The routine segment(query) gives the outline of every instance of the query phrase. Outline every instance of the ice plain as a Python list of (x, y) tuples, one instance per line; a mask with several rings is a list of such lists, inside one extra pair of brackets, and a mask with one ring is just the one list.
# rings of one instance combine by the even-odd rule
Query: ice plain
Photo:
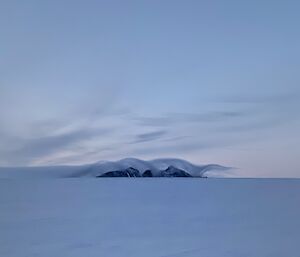
[(210, 178), (206, 179), (194, 178), (108, 178), (104, 179), (86, 178), (66, 178), (62, 179), (0, 179), (0, 257), (100, 257), (220, 257), (300, 257), (300, 179), (250, 179)]

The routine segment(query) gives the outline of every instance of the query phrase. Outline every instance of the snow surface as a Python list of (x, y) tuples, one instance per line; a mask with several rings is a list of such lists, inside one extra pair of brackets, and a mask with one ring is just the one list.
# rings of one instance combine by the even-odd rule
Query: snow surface
[(104, 179), (74, 178), (72, 179), (20, 179), (16, 180), (0, 179), (0, 256), (7, 257), (167, 257), (300, 257), (300, 179), (225, 179), (149, 178), (112, 178)]

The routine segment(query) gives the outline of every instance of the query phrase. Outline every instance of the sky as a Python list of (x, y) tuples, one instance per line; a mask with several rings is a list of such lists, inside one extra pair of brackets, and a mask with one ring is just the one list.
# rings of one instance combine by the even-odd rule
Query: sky
[(26, 1), (2, 0), (0, 4), (0, 166), (26, 166), (92, 163), (101, 160), (114, 160), (130, 157), (148, 159), (168, 157), (181, 158), (197, 164), (215, 163), (236, 168), (232, 172), (232, 176), (253, 177), (300, 177), (300, 114), (300, 32), (300, 2), (288, 0), (218, 1), (132, 0), (60, 0)]

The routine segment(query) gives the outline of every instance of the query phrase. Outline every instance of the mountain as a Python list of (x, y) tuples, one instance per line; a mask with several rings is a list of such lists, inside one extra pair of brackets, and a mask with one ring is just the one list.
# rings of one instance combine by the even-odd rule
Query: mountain
[(166, 170), (162, 171), (162, 177), (192, 177), (189, 173), (183, 170), (177, 168), (173, 166), (169, 166)]
[[(130, 167), (124, 170), (109, 171), (95, 177), (101, 178), (99, 177), (141, 177), (141, 175), (140, 171), (134, 168)], [(177, 168), (173, 166), (169, 166), (166, 170), (162, 170), (157, 176), (158, 177), (192, 177), (189, 173), (183, 170)], [(142, 173), (142, 177), (153, 177), (152, 170), (148, 170)]]
[(142, 175), (142, 177), (153, 177), (153, 175), (151, 171), (152, 170), (146, 170)]
[[(118, 174), (123, 176), (128, 170), (130, 168), (137, 170), (142, 177), (206, 177), (210, 177), (210, 174), (213, 174), (213, 177), (225, 175), (225, 174), (230, 168), (215, 164), (201, 165), (196, 165), (184, 160), (171, 158), (157, 159), (147, 161), (134, 158), (128, 158), (117, 161), (102, 161), (90, 166), (87, 170), (83, 170), (73, 175), (76, 177), (106, 177), (109, 176), (114, 177)], [(134, 177), (130, 175), (126, 177)], [(102, 175), (106, 173), (105, 176)]]
[(201, 177), (209, 177), (224, 176), (230, 168), (215, 164), (201, 165), (196, 165), (184, 160), (168, 158), (162, 159), (156, 159), (147, 161), (134, 158), (128, 158), (116, 161), (101, 161), (96, 163), (78, 166), (55, 166), (33, 167), (0, 167), (0, 179), (43, 178), (77, 178), (84, 177), (89, 178), (112, 177)]
[(130, 167), (124, 170), (116, 171), (110, 171), (96, 177), (141, 177), (140, 173), (137, 169)]

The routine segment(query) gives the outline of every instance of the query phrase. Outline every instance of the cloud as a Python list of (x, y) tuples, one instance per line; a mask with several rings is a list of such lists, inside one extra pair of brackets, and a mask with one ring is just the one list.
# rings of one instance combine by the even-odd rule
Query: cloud
[(224, 142), (213, 142), (205, 140), (203, 142), (199, 139), (195, 139), (193, 140), (184, 140), (180, 142), (176, 141), (177, 140), (166, 142), (163, 144), (151, 144), (146, 147), (141, 146), (130, 150), (129, 154), (133, 156), (151, 156), (151, 158), (155, 158), (157, 155), (166, 157), (175, 156), (180, 156), (183, 154), (190, 154), (190, 153), (203, 151), (208, 149), (220, 147), (222, 145), (228, 145)]
[(111, 132), (111, 130), (105, 129), (100, 129), (82, 128), (73, 131), (65, 132), (61, 134), (49, 136), (44, 136), (36, 138), (29, 138), (21, 140), (19, 139), (15, 139), (20, 145), (14, 149), (7, 151), (5, 149), (1, 149), (2, 155), (1, 159), (6, 162), (11, 162), (15, 165), (19, 164), (30, 163), (35, 159), (44, 157), (56, 152), (57, 153), (75, 145), (78, 143), (87, 141), (98, 137), (105, 136)]
[(59, 153), (53, 158), (53, 156), (48, 156), (48, 155), (34, 162), (34, 165), (50, 165), (67, 164), (65, 163), (72, 164), (79, 164), (79, 165), (83, 164), (92, 163), (96, 161), (99, 161), (99, 155), (103, 155), (103, 154), (111, 151), (114, 150), (114, 147), (110, 147), (104, 146), (103, 148), (99, 147), (96, 149), (91, 151), (88, 149), (84, 149), (84, 151), (77, 152)]
[(157, 131), (146, 133), (141, 134), (137, 135), (135, 141), (132, 142), (134, 143), (138, 143), (151, 141), (156, 140), (163, 137), (163, 136), (167, 134), (167, 131), (165, 130), (161, 130)]
[(241, 117), (246, 115), (246, 113), (235, 111), (216, 111), (218, 112), (196, 113), (171, 113), (160, 116), (154, 117), (135, 117), (133, 120), (137, 122), (138, 125), (147, 126), (168, 126), (180, 123), (190, 123), (211, 122), (215, 122)]

